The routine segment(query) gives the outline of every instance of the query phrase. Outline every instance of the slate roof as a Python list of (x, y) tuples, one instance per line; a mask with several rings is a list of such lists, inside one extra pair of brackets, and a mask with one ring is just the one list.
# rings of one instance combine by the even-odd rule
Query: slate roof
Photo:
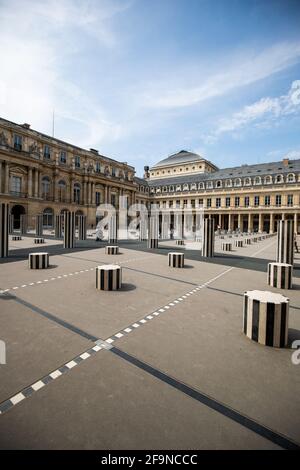
[(284, 165), (282, 161), (251, 165), (243, 165), (236, 167), (221, 169), (211, 173), (199, 173), (191, 174), (148, 180), (149, 187), (156, 186), (163, 186), (174, 184), (172, 185), (187, 183), (191, 183), (205, 181), (211, 181), (228, 179), (262, 176), (281, 174), (294, 173), (300, 172), (300, 159), (290, 160), (289, 161), (288, 165)]
[(164, 159), (160, 161), (150, 168), (156, 168), (168, 165), (178, 164), (182, 163), (183, 164), (190, 162), (202, 161), (206, 159), (197, 154), (185, 150), (181, 150), (181, 151), (175, 154), (171, 155)]

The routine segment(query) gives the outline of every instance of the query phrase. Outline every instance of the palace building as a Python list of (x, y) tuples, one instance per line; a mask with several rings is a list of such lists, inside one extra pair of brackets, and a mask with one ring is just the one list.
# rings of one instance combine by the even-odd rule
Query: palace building
[(86, 215), (88, 228), (93, 228), (96, 224), (96, 207), (101, 203), (109, 203), (118, 208), (119, 196), (127, 196), (128, 205), (135, 203), (144, 203), (148, 208), (150, 203), (157, 203), (163, 212), (175, 213), (178, 209), (203, 207), (206, 217), (215, 218), (215, 226), (225, 230), (262, 231), (273, 233), (276, 229), (278, 220), (290, 218), (294, 220), (295, 231), (300, 232), (300, 160), (290, 160), (286, 158), (277, 162), (259, 164), (220, 169), (211, 162), (197, 154), (183, 150), (162, 160), (150, 168), (146, 165), (144, 178), (135, 177), (135, 169), (126, 163), (117, 161), (102, 155), (95, 149), (86, 150), (31, 129), (29, 124), (20, 125), (0, 118), (0, 200), (9, 203), (11, 212), (14, 216), (15, 229), (19, 227), (21, 214), (33, 215), (42, 214), (44, 227), (53, 227), (55, 216), (67, 210), (75, 211), (79, 215)]
[(2, 202), (9, 202), (11, 212), (14, 216), (14, 228), (18, 229), (20, 224), (20, 216), (26, 213), (29, 217), (38, 214), (43, 214), (43, 221), (44, 227), (53, 228), (54, 216), (69, 210), (75, 211), (77, 215), (87, 215), (87, 227), (95, 227), (96, 221), (96, 207), (102, 203), (110, 203), (118, 208), (119, 196), (126, 196), (129, 205), (135, 202), (137, 186), (134, 180), (135, 169), (126, 163), (117, 161), (102, 155), (95, 149), (86, 150), (31, 129), (29, 124), (19, 125), (4, 119), (0, 119), (0, 198)]
[(173, 212), (177, 209), (203, 207), (205, 212), (205, 216), (215, 218), (215, 226), (225, 230), (258, 231), (264, 231), (272, 233), (276, 231), (278, 219), (294, 218), (295, 230), (298, 234), (300, 230), (300, 160), (290, 160), (286, 158), (277, 162), (249, 165), (242, 165), (238, 167), (219, 169), (212, 163), (197, 154), (183, 150), (162, 160), (152, 167), (145, 167), (144, 180), (150, 188), (149, 197), (159, 203), (160, 208)]

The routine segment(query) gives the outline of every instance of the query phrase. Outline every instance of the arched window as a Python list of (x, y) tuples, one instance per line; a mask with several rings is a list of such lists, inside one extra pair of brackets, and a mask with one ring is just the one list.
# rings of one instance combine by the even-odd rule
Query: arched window
[(50, 197), (50, 192), (51, 186), (50, 179), (48, 176), (44, 176), (42, 179), (42, 197), (45, 199), (49, 199)]
[(200, 184), (199, 182), (198, 189), (204, 189), (204, 184), (202, 181)]
[(264, 184), (271, 184), (272, 182), (272, 177), (269, 175), (265, 177), (264, 180)]
[(222, 186), (222, 181), (220, 180), (219, 179), (216, 183), (216, 188), (221, 188)]
[(293, 173), (289, 173), (291, 174), (288, 174), (287, 178), (287, 182), (293, 183), (294, 181), (295, 183), (295, 175)]
[(231, 179), (227, 179), (225, 185), (226, 183), (226, 187), (232, 187), (232, 180)]
[(53, 216), (54, 212), (52, 208), (45, 208), (43, 212), (43, 227), (48, 228), (52, 228), (53, 226)]
[(261, 177), (260, 176), (256, 176), (254, 180), (254, 184), (256, 185), (260, 185), (261, 183)]
[(235, 187), (240, 186), (241, 186), (241, 179), (240, 178), (236, 178), (234, 182), (234, 186), (237, 186)]
[(283, 176), (284, 175), (280, 174), (276, 176), (276, 183), (283, 183), (283, 179), (284, 181), (283, 177)]
[(183, 191), (188, 191), (189, 189), (189, 185), (188, 184), (184, 184), (183, 187)]
[(58, 197), (60, 202), (65, 202), (66, 196), (66, 184), (64, 180), (60, 180), (58, 183)]
[(244, 179), (244, 185), (249, 186), (251, 185), (251, 178), (248, 177)]
[(73, 202), (80, 204), (80, 200), (81, 188), (79, 183), (75, 183), (73, 189)]

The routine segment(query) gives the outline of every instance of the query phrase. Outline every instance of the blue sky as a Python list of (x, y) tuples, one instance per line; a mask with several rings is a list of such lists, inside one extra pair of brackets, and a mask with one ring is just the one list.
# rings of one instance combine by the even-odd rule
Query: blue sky
[(194, 150), (221, 167), (278, 160), (287, 155), (291, 158), (300, 158), (300, 0), (267, 0), (261, 1), (239, 0), (77, 0), (0, 0), (0, 116), (18, 122), (29, 122), (35, 129), (52, 134), (52, 113), (55, 108), (55, 136), (86, 148), (97, 148), (100, 153), (134, 165), (139, 176), (145, 164), (150, 165), (181, 149)]

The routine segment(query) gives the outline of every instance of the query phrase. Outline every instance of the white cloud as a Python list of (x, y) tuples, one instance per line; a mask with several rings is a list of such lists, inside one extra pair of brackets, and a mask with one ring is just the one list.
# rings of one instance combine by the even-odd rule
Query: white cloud
[(70, 122), (81, 124), (75, 134), (67, 131), (65, 137), (82, 145), (93, 146), (105, 137), (112, 140), (118, 135), (119, 125), (110, 122), (97, 98), (93, 99), (90, 90), (81, 88), (73, 80), (68, 67), (76, 62), (77, 55), (84, 55), (84, 47), (82, 43), (90, 39), (98, 48), (111, 49), (118, 45), (119, 39), (112, 27), (110, 19), (131, 5), (128, 1), (91, 0), (87, 1), (63, 0), (8, 0), (0, 2), (0, 51), (1, 63), (0, 86), (0, 116), (19, 122), (29, 122), (34, 127), (45, 132), (50, 132), (52, 125), (52, 112), (54, 108), (57, 119), (66, 119), (71, 129)]
[(203, 137), (206, 143), (214, 142), (221, 134), (228, 133), (233, 133), (238, 130), (243, 128), (248, 125), (259, 127), (269, 127), (276, 124), (281, 119), (289, 115), (299, 113), (300, 111), (300, 80), (297, 80), (292, 83), (288, 94), (273, 98), (269, 97), (265, 97), (250, 105), (245, 106), (242, 110), (235, 113), (228, 118), (221, 119), (216, 129), (211, 133)]
[(159, 91), (150, 91), (144, 94), (143, 99), (146, 106), (151, 107), (164, 109), (186, 107), (195, 105), (205, 100), (223, 95), (239, 87), (247, 85), (266, 78), (300, 61), (300, 42), (284, 42), (265, 49), (261, 53), (244, 51), (230, 63), (220, 63), (221, 73), (210, 74), (207, 70), (199, 70), (199, 86), (193, 87), (187, 86), (183, 88), (174, 88), (170, 90), (170, 83), (162, 84)]

